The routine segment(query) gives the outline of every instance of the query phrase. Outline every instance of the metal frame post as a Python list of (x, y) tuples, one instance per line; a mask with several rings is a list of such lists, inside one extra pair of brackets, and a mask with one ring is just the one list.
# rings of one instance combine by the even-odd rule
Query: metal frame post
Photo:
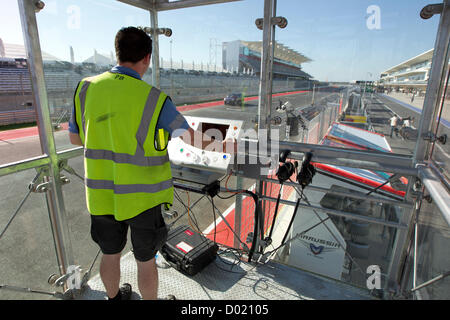
[[(235, 204), (235, 214), (234, 229), (237, 235), (241, 236), (242, 211), (242, 202), (243, 198), (241, 193), (240, 193), (236, 195)], [(243, 187), (243, 178), (239, 176), (236, 176), (236, 190), (241, 190)], [(240, 242), (240, 238), (234, 237), (234, 247), (236, 248), (240, 248), (241, 244)]]
[[(271, 96), (272, 86), (272, 77), (273, 55), (274, 50), (273, 46), (275, 25), (272, 24), (271, 19), (275, 16), (276, 4), (276, 0), (264, 0), (263, 38), (262, 42), (261, 63), (260, 81), (259, 92), (258, 115), (258, 129), (268, 129), (270, 123), (269, 119), (271, 115), (272, 95)], [(257, 138), (260, 138), (259, 133)]]
[[(261, 65), (259, 91), (258, 110), (258, 153), (263, 148), (267, 148), (271, 139), (270, 134), (270, 122), (272, 103), (272, 72), (274, 48), (274, 32), (275, 26), (272, 22), (272, 18), (275, 16), (276, 8), (276, 0), (265, 0), (264, 3), (263, 30), (263, 34), (261, 58)], [(259, 195), (264, 195), (266, 188), (266, 182), (260, 180), (256, 185), (256, 190)], [(262, 212), (261, 211), (260, 223), (262, 227), (264, 224), (265, 201), (260, 199)], [(266, 130), (266, 132), (262, 134), (261, 129)], [(259, 236), (263, 237), (265, 235), (261, 234)]]
[(44, 76), (42, 56), (35, 12), (37, 8), (37, 4), (43, 4), (39, 1), (35, 0), (18, 0), (19, 8), (22, 27), (27, 55), (27, 59), (30, 72), (34, 98), (38, 120), (38, 126), (41, 145), (43, 153), (47, 155), (49, 159), (49, 176), (45, 178), (49, 183), (49, 187), (46, 194), (48, 207), (48, 211), (52, 229), (56, 254), (60, 273), (65, 275), (69, 265), (73, 265), (73, 254), (70, 239), (66, 213), (62, 190), (62, 185), (60, 177), (60, 172), (53, 134)]
[(419, 135), (417, 141), (413, 158), (416, 164), (422, 162), (428, 157), (430, 143), (425, 139), (428, 134), (432, 130), (433, 124), (436, 120), (437, 113), (445, 79), (446, 70), (448, 66), (449, 54), (448, 50), (450, 38), (450, 0), (443, 0), (443, 8), (440, 16), (440, 20), (435, 43), (429, 80), (428, 83), (418, 130)]
[(151, 23), (152, 33), (152, 85), (160, 89), (160, 63), (159, 56), (160, 58), (159, 51), (159, 36), (157, 32), (158, 24), (158, 12), (153, 9), (149, 9)]
[(399, 224), (405, 225), (408, 227), (405, 229), (397, 229), (397, 233), (391, 254), (392, 259), (390, 259), (390, 263), (387, 272), (388, 276), (387, 283), (387, 288), (398, 294), (401, 290), (401, 279), (403, 275), (403, 271), (404, 265), (406, 261), (407, 250), (408, 244), (411, 238), (413, 226), (413, 220), (415, 209), (409, 210), (404, 209), (399, 220)]

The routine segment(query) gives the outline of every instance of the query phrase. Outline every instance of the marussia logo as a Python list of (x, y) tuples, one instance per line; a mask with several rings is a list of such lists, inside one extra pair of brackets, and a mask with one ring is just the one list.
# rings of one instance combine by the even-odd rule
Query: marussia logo
[[(335, 242), (327, 240), (319, 239), (311, 236), (305, 235), (301, 235), (298, 240), (306, 247), (310, 249), (310, 250), (314, 255), (318, 255), (322, 253), (333, 251), (338, 249), (339, 248), (339, 244)], [(315, 244), (311, 242), (312, 241), (318, 244), (318, 245)]]
[(324, 246), (315, 246), (314, 244), (310, 243), (310, 249), (313, 254), (316, 255), (320, 254), (324, 248)]

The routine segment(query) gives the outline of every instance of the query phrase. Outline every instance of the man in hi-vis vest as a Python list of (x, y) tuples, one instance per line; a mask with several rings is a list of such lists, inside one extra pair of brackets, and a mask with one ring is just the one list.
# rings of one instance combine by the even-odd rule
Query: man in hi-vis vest
[[(143, 299), (156, 299), (158, 290), (158, 273), (155, 262), (155, 255), (167, 239), (167, 230), (161, 211), (161, 204), (173, 204), (173, 185), (167, 147), (169, 136), (174, 137), (180, 136), (187, 143), (194, 145), (194, 136), (201, 138), (195, 145), (204, 148), (211, 145), (211, 139), (200, 132), (192, 129), (165, 93), (148, 84), (141, 79), (149, 67), (151, 61), (152, 39), (143, 31), (133, 27), (119, 29), (115, 39), (115, 48), (118, 65), (103, 74), (83, 79), (78, 85), (74, 99), (74, 107), (69, 125), (70, 143), (84, 146), (85, 185), (87, 206), (91, 216), (91, 235), (103, 253), (100, 266), (100, 275), (109, 299), (118, 300), (130, 298), (132, 290), (130, 284), (123, 284), (120, 288), (120, 257), (127, 240), (128, 226), (130, 228), (133, 251), (137, 264), (139, 290)], [(218, 148), (228, 144), (224, 142)]]

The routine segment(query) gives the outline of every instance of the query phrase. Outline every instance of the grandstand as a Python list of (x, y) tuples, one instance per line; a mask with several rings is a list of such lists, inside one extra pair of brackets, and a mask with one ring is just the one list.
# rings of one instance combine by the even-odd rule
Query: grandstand
[(16, 123), (36, 122), (36, 115), (32, 104), (31, 85), (29, 73), (26, 67), (26, 60), (20, 58), (16, 59), (1, 57), (0, 60), (0, 125), (6, 125)]
[[(26, 56), (26, 52), (23, 45), (5, 43), (0, 39), (0, 126), (5, 125), (21, 123), (36, 122), (36, 113), (34, 107), (32, 93), (32, 89)], [(53, 61), (58, 64), (60, 59), (46, 52), (42, 52), (43, 61)], [(49, 79), (48, 83), (52, 85), (58, 83), (60, 79), (55, 80)]]
[[(262, 41), (249, 41), (235, 40), (237, 41), (223, 42), (222, 53), (222, 61), (224, 69), (231, 70), (241, 73), (249, 73), (259, 75), (261, 66), (261, 57)], [(274, 78), (280, 78), (285, 79), (289, 77), (295, 77), (301, 79), (308, 79), (313, 78), (308, 74), (302, 70), (301, 64), (307, 62), (311, 61), (311, 59), (280, 43), (275, 42), (273, 69)]]

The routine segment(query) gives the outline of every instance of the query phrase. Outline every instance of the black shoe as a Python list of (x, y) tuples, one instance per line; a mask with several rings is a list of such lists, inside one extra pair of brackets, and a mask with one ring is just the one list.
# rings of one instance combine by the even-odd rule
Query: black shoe
[(128, 283), (124, 283), (119, 289), (119, 291), (115, 297), (113, 298), (108, 298), (108, 300), (129, 300), (131, 299), (132, 289), (131, 285)]
[(132, 289), (131, 285), (128, 283), (124, 283), (120, 288), (119, 290), (121, 294), (121, 300), (129, 300), (131, 299)]
[(170, 294), (165, 297), (163, 298), (158, 298), (158, 300), (177, 300), (175, 296)]

